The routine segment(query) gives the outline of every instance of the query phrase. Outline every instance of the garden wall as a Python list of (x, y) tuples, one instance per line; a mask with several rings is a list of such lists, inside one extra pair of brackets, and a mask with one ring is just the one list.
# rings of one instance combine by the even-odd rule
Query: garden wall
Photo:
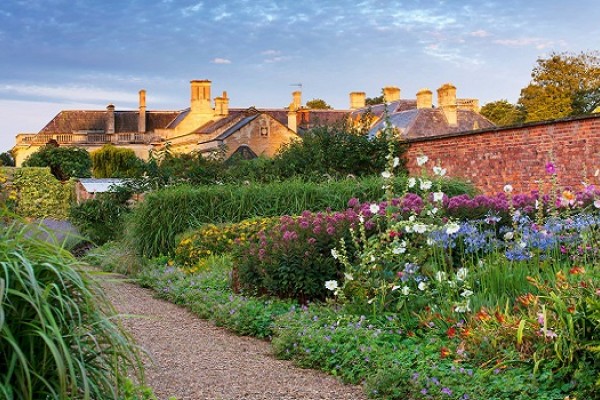
[(461, 177), (471, 182), (485, 194), (494, 194), (502, 190), (505, 184), (511, 184), (517, 192), (528, 192), (539, 188), (538, 180), (550, 178), (545, 169), (546, 164), (551, 161), (556, 165), (558, 184), (562, 187), (582, 188), (581, 182), (585, 180), (589, 184), (600, 185), (600, 176), (593, 176), (600, 167), (600, 114), (588, 116), (526, 124), (516, 127), (497, 128), (461, 133), (434, 138), (423, 138), (408, 140), (409, 148), (407, 154), (407, 167), (411, 174), (419, 174), (421, 170), (415, 160), (417, 156), (424, 154), (429, 157), (428, 172), (431, 173), (432, 163), (440, 163), (451, 177)]

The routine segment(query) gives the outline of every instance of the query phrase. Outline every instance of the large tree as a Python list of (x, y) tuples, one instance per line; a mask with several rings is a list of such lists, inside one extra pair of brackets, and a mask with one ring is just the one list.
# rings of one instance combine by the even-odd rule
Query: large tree
[(133, 150), (125, 148), (118, 148), (111, 144), (108, 144), (90, 154), (92, 162), (92, 171), (95, 178), (116, 178), (135, 177), (141, 174), (144, 168), (143, 161), (136, 156)]
[(91, 161), (89, 153), (84, 148), (70, 147), (60, 147), (55, 144), (48, 144), (31, 155), (23, 162), (23, 166), (34, 167), (49, 167), (53, 175), (59, 180), (64, 181), (72, 177), (76, 177), (83, 178), (91, 176)]
[(524, 118), (523, 110), (518, 106), (511, 103), (505, 99), (494, 101), (486, 104), (481, 108), (480, 113), (498, 126), (503, 126), (514, 125), (523, 122)]
[(306, 107), (310, 109), (332, 109), (332, 107), (322, 99), (312, 99), (312, 100), (306, 102)]
[(522, 90), (519, 102), (526, 112), (526, 122), (560, 118), (591, 113), (594, 109), (600, 105), (600, 53), (594, 51), (576, 54), (572, 53), (553, 53), (547, 58), (539, 58), (531, 74), (532, 80), (530, 84)]

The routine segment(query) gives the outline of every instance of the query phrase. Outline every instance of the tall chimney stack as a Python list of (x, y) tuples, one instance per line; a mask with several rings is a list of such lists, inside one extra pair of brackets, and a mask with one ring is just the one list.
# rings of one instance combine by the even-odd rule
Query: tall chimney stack
[(416, 95), (417, 109), (431, 109), (433, 104), (432, 101), (432, 91), (427, 88), (426, 88), (419, 90)]
[(354, 110), (364, 108), (366, 105), (366, 93), (364, 92), (351, 92), (350, 95), (350, 109)]
[(292, 93), (293, 99), (293, 101), (291, 106), (293, 106), (293, 109), (296, 110), (300, 109), (302, 107), (302, 103), (301, 96), (302, 92), (300, 91), (295, 91)]
[(211, 103), (211, 80), (193, 80), (190, 82), (191, 86), (191, 112), (201, 112), (205, 113), (212, 112)]
[(217, 115), (224, 116), (228, 115), (229, 100), (227, 96), (227, 92), (225, 91), (224, 90), (222, 96), (218, 97), (215, 98), (215, 112)]
[(145, 133), (146, 131), (146, 91), (143, 89), (139, 91), (139, 107), (138, 128), (138, 132), (141, 133)]
[(450, 83), (446, 83), (440, 87), (437, 91), (438, 95), (438, 105), (443, 111), (450, 126), (457, 126), (457, 106), (456, 91), (456, 87)]
[(396, 101), (400, 100), (401, 94), (401, 89), (397, 87), (393, 86), (388, 86), (383, 88), (384, 101), (389, 103), (390, 102)]
[(289, 107), (287, 115), (288, 117), (288, 128), (294, 132), (297, 133), (297, 112), (295, 108), (294, 103), (291, 103)]
[(113, 104), (109, 104), (106, 109), (107, 109), (106, 120), (106, 128), (105, 130), (106, 134), (114, 134), (115, 132), (115, 107)]

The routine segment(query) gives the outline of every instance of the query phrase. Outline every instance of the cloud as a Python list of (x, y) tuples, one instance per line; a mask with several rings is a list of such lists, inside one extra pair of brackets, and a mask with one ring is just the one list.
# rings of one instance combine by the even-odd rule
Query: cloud
[(261, 52), (261, 55), (270, 56), (275, 56), (281, 54), (281, 51), (269, 49)]
[(478, 31), (474, 31), (469, 34), (470, 36), (482, 38), (489, 37), (491, 34), (488, 32), (484, 30), (476, 30)]
[(204, 6), (203, 2), (199, 2), (194, 5), (186, 7), (180, 10), (183, 16), (188, 17), (193, 15), (200, 11), (203, 7)]
[(211, 63), (216, 64), (231, 64), (231, 61), (229, 59), (221, 58), (213, 58), (215, 59), (211, 60)]
[(494, 40), (494, 43), (504, 46), (511, 47), (534, 47), (541, 50), (553, 47), (557, 44), (564, 45), (564, 41), (555, 42), (555, 41), (540, 38), (532, 37), (523, 37), (525, 38), (509, 39), (500, 39)]
[(107, 103), (119, 103), (117, 102), (128, 103), (137, 102), (137, 91), (127, 92), (116, 90), (110, 90), (89, 86), (67, 85), (56, 86), (42, 85), (18, 84), (0, 84), (0, 94), (10, 96), (41, 99), (47, 99), (62, 102), (66, 101), (77, 102), (92, 102), (96, 104), (104, 102)]

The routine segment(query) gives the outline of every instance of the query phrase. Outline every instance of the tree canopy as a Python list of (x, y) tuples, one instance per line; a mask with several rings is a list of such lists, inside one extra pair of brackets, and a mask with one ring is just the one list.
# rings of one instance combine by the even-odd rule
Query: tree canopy
[(523, 110), (518, 106), (511, 103), (505, 99), (496, 101), (485, 104), (481, 109), (480, 113), (498, 126), (505, 126), (518, 124), (523, 122), (524, 118)]
[(369, 97), (365, 99), (365, 103), (367, 106), (372, 105), (383, 104), (384, 102), (384, 96), (382, 95), (379, 96), (371, 98)]
[(519, 104), (524, 109), (526, 122), (560, 118), (591, 113), (594, 109), (600, 105), (600, 53), (595, 52), (570, 53), (552, 53), (548, 58), (539, 58), (531, 74), (532, 80), (530, 84), (521, 90)]
[(332, 107), (322, 99), (313, 99), (311, 100), (306, 102), (306, 107), (310, 109), (330, 109), (334, 108)]
[(108, 144), (90, 154), (92, 162), (92, 171), (95, 178), (116, 178), (135, 177), (142, 173), (144, 166), (143, 161), (136, 156), (134, 151), (130, 149), (116, 147), (110, 144)]
[(5, 166), (10, 167), (15, 166), (15, 162), (13, 157), (11, 153), (9, 152), (2, 152), (4, 153), (0, 153), (0, 166)]
[(53, 175), (59, 180), (64, 181), (72, 177), (77, 177), (82, 178), (91, 176), (91, 159), (89, 153), (84, 148), (70, 147), (60, 147), (55, 144), (48, 144), (29, 156), (23, 164), (23, 166), (34, 167), (49, 167)]

